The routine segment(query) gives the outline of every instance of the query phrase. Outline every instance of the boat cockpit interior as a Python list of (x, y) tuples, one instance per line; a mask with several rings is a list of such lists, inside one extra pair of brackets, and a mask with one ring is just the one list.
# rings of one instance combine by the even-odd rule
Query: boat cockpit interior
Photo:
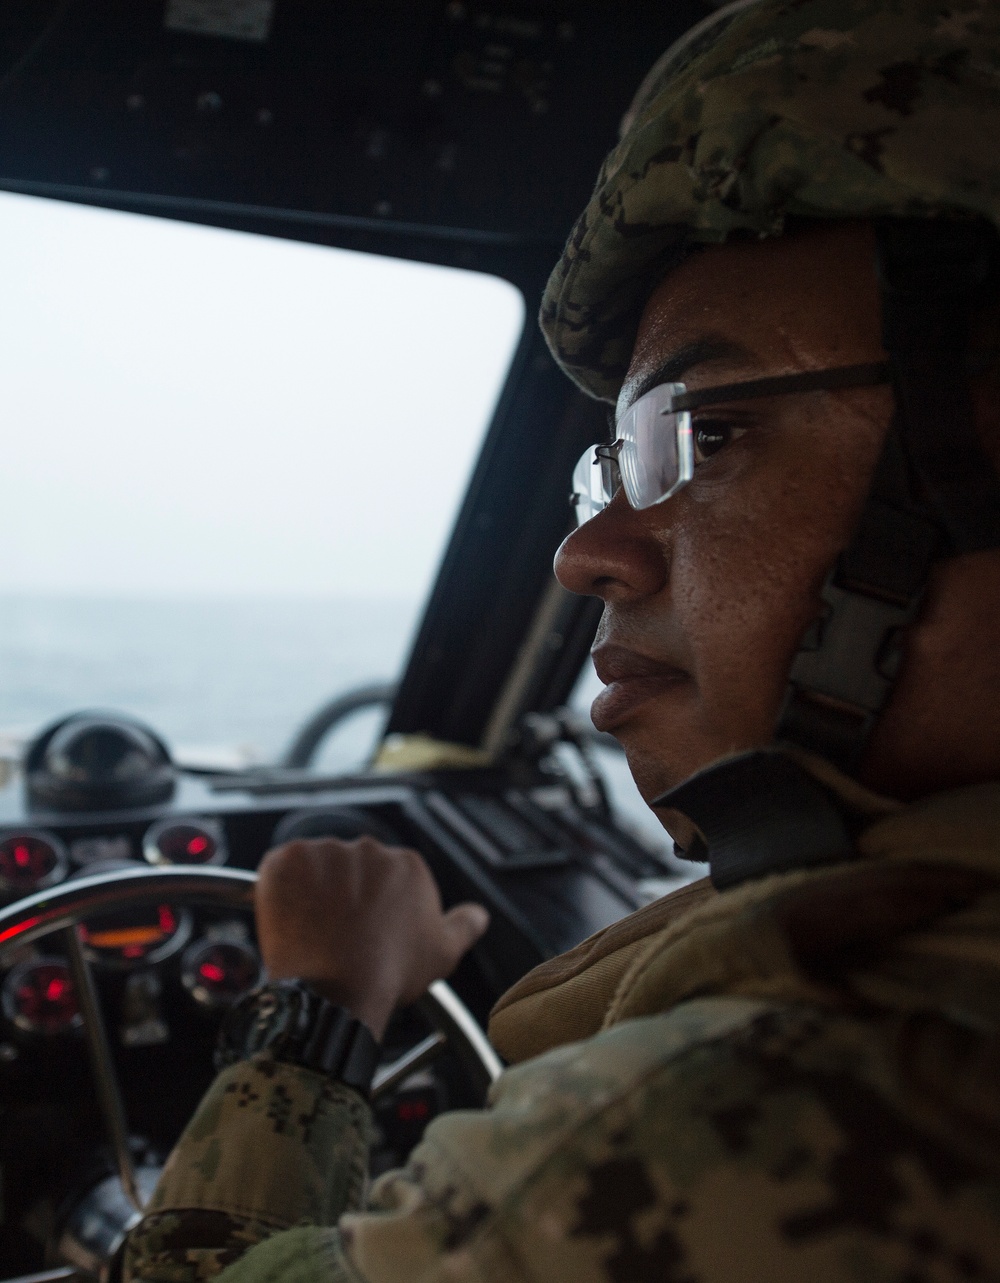
[[(224, 1008), (261, 977), (250, 909), (254, 871), (269, 847), (292, 838), (370, 836), (421, 851), (447, 904), (474, 898), (490, 907), (492, 924), (431, 1011), (402, 1011), (391, 1026), (379, 1083), (374, 1171), (399, 1163), (440, 1109), (477, 1102), (494, 1068), (479, 1031), (499, 995), (528, 971), (690, 877), (666, 838), (644, 835), (614, 798), (605, 773), (625, 766), (572, 703), (598, 622), (600, 602), (568, 595), (552, 577), (553, 554), (570, 527), (569, 480), (580, 451), (606, 434), (606, 409), (577, 391), (555, 365), (534, 322), (543, 288), (635, 89), (659, 53), (709, 12), (699, 0), (621, 5), (599, 0), (63, 0), (8, 0), (0, 13), (0, 193), (485, 274), (510, 283), (523, 299), (525, 321), (401, 670), (390, 683), (374, 672), (349, 690), (334, 690), (273, 761), (229, 768), (187, 765), (134, 710), (97, 711), (71, 703), (0, 764), (0, 1278), (104, 1279), (166, 1156), (212, 1076), (212, 1046)], [(369, 761), (345, 771), (321, 768), (319, 745), (345, 719), (374, 706), (385, 710), (384, 729)], [(437, 444), (424, 433), (409, 448), (432, 457)], [(388, 370), (383, 394), (406, 405)], [(31, 423), (7, 422), (4, 434), (31, 433)]]

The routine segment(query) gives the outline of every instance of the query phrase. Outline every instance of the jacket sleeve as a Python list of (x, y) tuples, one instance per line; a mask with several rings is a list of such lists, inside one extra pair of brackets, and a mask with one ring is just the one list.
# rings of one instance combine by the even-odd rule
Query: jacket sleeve
[[(263, 1283), (271, 1278), (302, 1283), (413, 1283), (419, 1279), (530, 1279), (516, 1245), (524, 1232), (509, 1219), (542, 1170), (587, 1162), (579, 1138), (602, 1133), (604, 1110), (615, 1099), (625, 1111), (636, 1082), (682, 1048), (702, 1023), (676, 1015), (630, 1025), (554, 1052), (506, 1072), (494, 1087), (489, 1110), (450, 1112), (431, 1123), (405, 1170), (387, 1173), (375, 1185), (362, 1212), (370, 1116), (359, 1096), (314, 1074), (261, 1056), (220, 1073), (171, 1155), (146, 1214), (129, 1236), (124, 1265), (126, 1283), (202, 1283), (229, 1267), (222, 1283)], [(710, 1030), (715, 1036), (727, 1022), (713, 1013)]]
[(332, 1225), (345, 1211), (362, 1206), (366, 1186), (371, 1124), (370, 1109), (358, 1094), (315, 1073), (261, 1055), (229, 1067), (218, 1075), (172, 1153), (143, 1218), (129, 1236), (123, 1264), (125, 1278), (160, 1283), (190, 1283), (211, 1278), (250, 1247), (278, 1231), (300, 1224)]
[[(691, 1001), (667, 1014), (624, 1022), (598, 1036), (508, 1070), (496, 1085), (488, 1110), (445, 1114), (431, 1124), (406, 1169), (379, 1178), (364, 1209), (278, 1232), (270, 1206), (258, 1212), (258, 1244), (241, 1256), (237, 1242), (218, 1283), (671, 1283), (792, 1283), (870, 1283), (877, 1279), (1000, 1280), (1000, 1186), (993, 1153), (980, 1161), (946, 1125), (950, 1110), (931, 1119), (914, 1110), (896, 1059), (898, 1031), (873, 1029), (817, 1010), (732, 998)], [(186, 1273), (158, 1272), (159, 1280), (207, 1278), (223, 1260), (193, 1260)]]

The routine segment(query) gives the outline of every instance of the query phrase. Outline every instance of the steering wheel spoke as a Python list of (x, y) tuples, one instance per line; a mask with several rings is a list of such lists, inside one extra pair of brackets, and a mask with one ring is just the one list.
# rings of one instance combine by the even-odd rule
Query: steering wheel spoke
[(140, 1213), (144, 1205), (138, 1186), (129, 1146), (127, 1121), (116, 1069), (90, 968), (82, 948), (77, 924), (62, 929), (61, 933), (83, 1020), (84, 1035), (87, 1041), (92, 1071), (101, 1111), (123, 1190), (129, 1200)]
[(96, 1277), (74, 1266), (66, 1266), (49, 1269), (31, 1274), (17, 1276), (2, 1280), (2, 1283), (97, 1283)]
[(436, 1060), (448, 1045), (448, 1039), (443, 1033), (436, 1031), (423, 1039), (390, 1063), (381, 1066), (374, 1077), (371, 1092), (372, 1098), (376, 1100), (390, 1092), (413, 1074)]

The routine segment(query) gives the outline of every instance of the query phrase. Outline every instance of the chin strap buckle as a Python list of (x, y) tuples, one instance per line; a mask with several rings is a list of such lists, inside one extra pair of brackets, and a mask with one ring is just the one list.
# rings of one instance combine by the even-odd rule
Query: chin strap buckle
[(824, 608), (822, 616), (811, 626), (792, 665), (777, 737), (808, 746), (850, 774), (858, 768), (862, 750), (876, 717), (886, 703), (901, 662), (900, 632), (914, 621), (921, 598), (915, 597), (903, 605), (839, 587), (831, 574), (821, 592)]
[[(941, 542), (938, 527), (914, 511), (907, 512), (872, 496), (866, 504), (850, 547), (841, 555), (821, 591), (822, 613), (806, 631), (791, 669), (776, 737), (810, 748), (850, 774), (856, 772), (873, 723), (887, 701), (902, 662), (902, 631), (916, 620), (931, 564)], [(890, 446), (883, 457), (883, 468), (894, 453)]]

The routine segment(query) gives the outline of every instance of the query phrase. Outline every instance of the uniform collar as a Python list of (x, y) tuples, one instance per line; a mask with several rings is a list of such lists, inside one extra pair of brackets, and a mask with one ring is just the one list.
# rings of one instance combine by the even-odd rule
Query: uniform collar
[(901, 804), (866, 790), (821, 759), (796, 749), (772, 748), (740, 754), (720, 760), (654, 800), (653, 809), (680, 813), (694, 827), (695, 835), (686, 852), (687, 858), (709, 863), (712, 884), (720, 890), (769, 875), (857, 859), (857, 836), (874, 818), (902, 809)]

